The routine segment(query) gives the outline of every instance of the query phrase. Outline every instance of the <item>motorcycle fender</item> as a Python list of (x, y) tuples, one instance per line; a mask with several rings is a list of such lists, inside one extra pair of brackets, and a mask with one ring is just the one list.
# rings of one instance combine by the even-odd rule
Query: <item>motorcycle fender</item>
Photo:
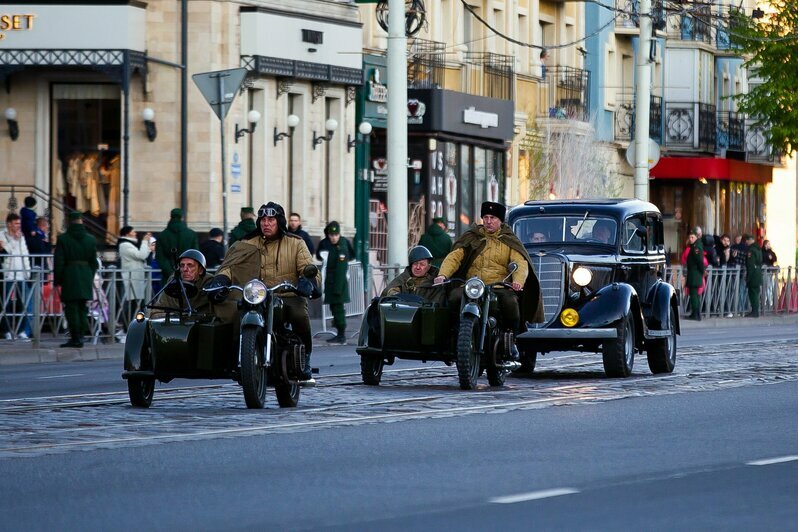
[(242, 329), (247, 326), (254, 326), (262, 328), (265, 328), (265, 320), (260, 312), (252, 311), (248, 311), (241, 316), (240, 324)]
[(633, 300), (637, 300), (637, 294), (632, 286), (624, 283), (614, 283), (599, 290), (577, 309), (579, 316), (579, 327), (590, 328), (598, 328), (611, 327), (632, 310)]
[(124, 369), (127, 371), (136, 371), (150, 369), (154, 366), (149, 358), (149, 351), (145, 349), (148, 324), (148, 319), (141, 322), (134, 320), (130, 323), (125, 342), (124, 361)]
[[(674, 307), (676, 304), (676, 293), (674, 287), (667, 283), (660, 281), (655, 284), (649, 291), (647, 298), (647, 302), (651, 310), (647, 325), (649, 330), (669, 330), (671, 326), (669, 322), (671, 308), (675, 311), (674, 315), (678, 316), (678, 311)], [(672, 325), (678, 331), (678, 321)]]
[(479, 318), (481, 314), (480, 308), (478, 304), (474, 302), (468, 302), (464, 304), (461, 310), (461, 316), (471, 316)]

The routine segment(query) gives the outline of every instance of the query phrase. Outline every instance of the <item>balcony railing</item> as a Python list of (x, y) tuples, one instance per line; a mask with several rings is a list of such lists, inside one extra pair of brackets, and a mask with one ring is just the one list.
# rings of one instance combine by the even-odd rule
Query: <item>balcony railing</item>
[(446, 62), (445, 43), (413, 38), (408, 47), (408, 67), (407, 71), (408, 87), (417, 89), (438, 88), (443, 88), (445, 84), (445, 66)]
[(717, 118), (717, 148), (741, 152), (745, 150), (745, 121), (742, 115), (734, 112), (719, 112)]
[[(615, 121), (615, 141), (630, 141), (634, 138), (635, 122), (634, 118), (636, 108), (634, 98), (629, 95), (622, 95), (620, 99), (616, 102)], [(649, 137), (657, 142), (661, 144), (662, 140), (662, 97), (652, 95), (650, 100), (649, 123)]]
[(689, 12), (677, 17), (679, 29), (679, 33), (681, 40), (702, 42), (709, 43), (713, 43), (712, 30), (713, 16), (711, 11), (711, 7), (707, 5), (701, 5), (695, 3), (689, 8)]
[(464, 57), (464, 63), (477, 69), (469, 69), (472, 77), (471, 82), (479, 88), (478, 93), (483, 96), (508, 100), (513, 99), (514, 83), (514, 57), (493, 53), (467, 52)]
[[(635, 29), (639, 28), (639, 0), (615, 0), (615, 3), (617, 16), (615, 20), (615, 28), (621, 28)], [(663, 22), (665, 15), (663, 0), (653, 0), (652, 7), (653, 18), (655, 25)]]
[(540, 114), (551, 118), (576, 120), (588, 122), (590, 118), (590, 103), (589, 99), (590, 83), (590, 72), (582, 69), (564, 66), (545, 67), (542, 73)]
[(714, 105), (695, 102), (667, 102), (665, 106), (664, 137), (664, 145), (671, 148), (710, 152), (714, 152), (716, 147), (716, 109)]

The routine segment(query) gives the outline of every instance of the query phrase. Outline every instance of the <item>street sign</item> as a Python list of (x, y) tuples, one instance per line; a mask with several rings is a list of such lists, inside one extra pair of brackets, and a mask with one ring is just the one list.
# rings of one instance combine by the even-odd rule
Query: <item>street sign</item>
[(219, 119), (223, 120), (226, 116), (248, 72), (247, 68), (238, 68), (233, 69), (193, 74), (192, 79)]

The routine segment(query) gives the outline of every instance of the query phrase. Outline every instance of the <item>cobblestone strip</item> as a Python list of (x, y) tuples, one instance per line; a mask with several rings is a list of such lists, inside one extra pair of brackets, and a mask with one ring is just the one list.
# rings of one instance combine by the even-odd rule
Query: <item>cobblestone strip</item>
[(123, 394), (89, 394), (82, 399), (94, 402), (82, 407), (80, 395), (65, 399), (35, 400), (0, 405), (0, 458), (149, 444), (162, 442), (310, 431), (335, 427), (510, 411), (602, 402), (621, 398), (696, 392), (798, 380), (798, 342), (775, 342), (767, 344), (742, 346), (733, 349), (695, 348), (680, 351), (675, 373), (652, 376), (646, 367), (645, 354), (638, 355), (634, 374), (629, 379), (608, 379), (604, 377), (600, 356), (591, 354), (548, 359), (540, 356), (536, 373), (528, 378), (508, 378), (506, 387), (492, 388), (483, 383), (473, 393), (458, 390), (455, 369), (441, 366), (387, 372), (384, 385), (377, 387), (357, 385), (360, 377), (352, 374), (323, 377), (318, 388), (303, 390), (299, 408), (278, 409), (274, 400), (266, 410), (245, 410), (240, 388), (234, 384), (198, 387), (194, 389), (156, 389), (155, 402), (150, 410), (132, 409)]

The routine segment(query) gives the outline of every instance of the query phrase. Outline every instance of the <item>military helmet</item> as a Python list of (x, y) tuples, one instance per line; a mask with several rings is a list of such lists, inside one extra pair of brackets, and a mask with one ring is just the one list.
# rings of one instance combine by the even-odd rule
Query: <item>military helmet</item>
[(179, 259), (187, 258), (191, 259), (195, 261), (202, 267), (203, 271), (206, 270), (206, 260), (204, 255), (199, 251), (195, 249), (188, 249), (182, 253), (179, 257)]
[(430, 251), (427, 247), (421, 245), (417, 245), (411, 249), (408, 255), (408, 263), (411, 265), (416, 262), (424, 259), (432, 261), (433, 257)]

